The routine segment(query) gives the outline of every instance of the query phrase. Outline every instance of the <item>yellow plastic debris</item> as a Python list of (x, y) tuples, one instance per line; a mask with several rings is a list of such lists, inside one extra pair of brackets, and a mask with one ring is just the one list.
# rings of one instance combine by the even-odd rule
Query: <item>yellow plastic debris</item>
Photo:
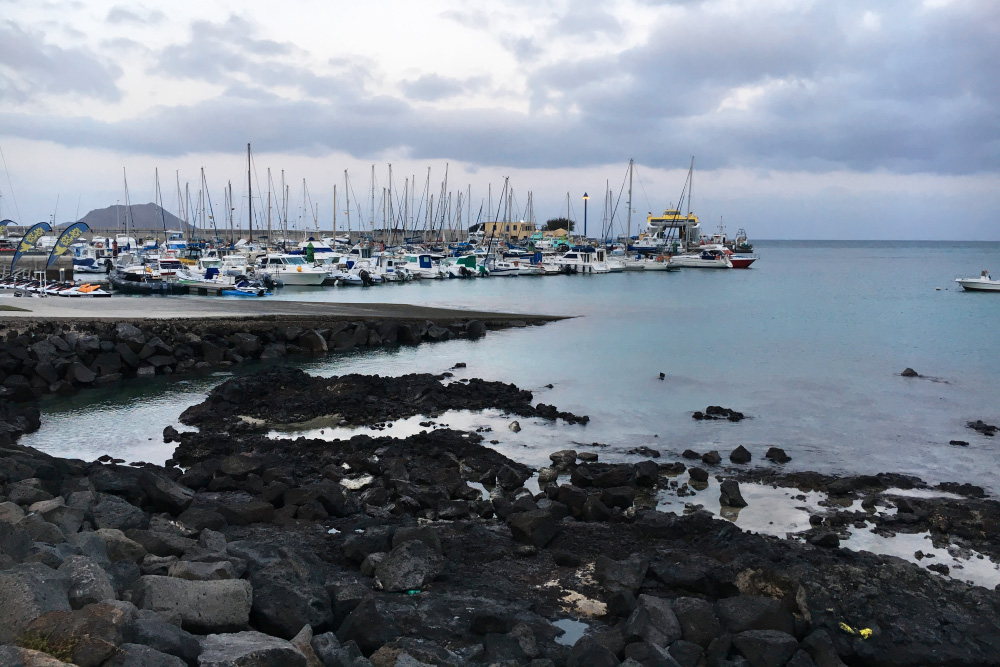
[(852, 635), (859, 635), (863, 639), (869, 639), (874, 632), (869, 628), (860, 629), (860, 631), (856, 630), (844, 622), (840, 622), (839, 625), (840, 629), (845, 632)]

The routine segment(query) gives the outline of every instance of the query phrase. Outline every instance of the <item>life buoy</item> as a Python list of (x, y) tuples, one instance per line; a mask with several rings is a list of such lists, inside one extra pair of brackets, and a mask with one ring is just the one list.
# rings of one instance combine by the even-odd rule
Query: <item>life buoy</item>
[(298, 272), (302, 272), (302, 267), (300, 266), (298, 266), (297, 269)]
[(102, 249), (104, 248), (104, 244), (101, 242), (96, 242), (93, 246), (97, 249)]

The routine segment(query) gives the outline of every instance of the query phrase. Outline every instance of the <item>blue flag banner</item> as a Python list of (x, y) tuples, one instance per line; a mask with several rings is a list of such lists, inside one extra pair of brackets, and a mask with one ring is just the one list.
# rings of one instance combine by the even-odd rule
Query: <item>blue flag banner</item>
[(13, 272), (15, 265), (22, 254), (33, 249), (38, 240), (47, 232), (51, 231), (51, 227), (49, 223), (45, 222), (41, 222), (34, 225), (26, 231), (20, 242), (11, 262), (10, 271)]
[(89, 230), (88, 224), (82, 222), (76, 222), (65, 229), (57, 241), (50, 254), (46, 267), (47, 268), (60, 256), (65, 253), (74, 242), (85, 232)]
[(5, 220), (0, 221), (0, 237), (6, 237), (7, 233), (8, 225), (12, 224), (16, 224), (13, 220), (7, 219), (3, 219)]

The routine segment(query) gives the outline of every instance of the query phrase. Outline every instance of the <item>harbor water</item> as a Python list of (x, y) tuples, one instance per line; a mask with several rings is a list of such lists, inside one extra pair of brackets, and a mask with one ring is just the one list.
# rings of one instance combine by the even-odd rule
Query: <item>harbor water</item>
[[(443, 372), (464, 361), (454, 376), (506, 381), (535, 392), (535, 399), (592, 418), (585, 426), (522, 419), (519, 434), (505, 428), (511, 418), (498, 414), (441, 416), (450, 426), (491, 426), (490, 437), (505, 454), (534, 466), (547, 464), (549, 452), (562, 448), (593, 449), (606, 461), (637, 459), (627, 451), (644, 445), (676, 458), (684, 449), (728, 451), (743, 444), (761, 465), (766, 447), (781, 446), (792, 458), (786, 469), (842, 473), (903, 472), (931, 482), (970, 482), (999, 494), (1000, 439), (986, 437), (966, 427), (969, 420), (1000, 424), (1000, 385), (996, 364), (1000, 332), (1000, 294), (962, 292), (953, 278), (976, 276), (984, 267), (1000, 274), (1000, 243), (771, 241), (756, 244), (761, 259), (749, 270), (713, 270), (431, 281), (366, 288), (281, 288), (272, 299), (413, 303), (420, 305), (571, 316), (555, 323), (491, 332), (481, 340), (357, 352), (300, 364), (315, 374)], [(43, 401), (43, 427), (21, 442), (56, 454), (91, 460), (102, 454), (160, 463), (169, 457), (173, 446), (162, 443), (162, 430), (229, 374), (217, 373), (202, 376), (129, 383)], [(748, 418), (738, 423), (693, 420), (692, 412), (717, 404), (743, 412)], [(219, 297), (135, 297), (137, 309), (155, 310), (157, 300)], [(899, 376), (909, 366), (923, 377)], [(950, 445), (951, 439), (969, 442), (967, 447)]]

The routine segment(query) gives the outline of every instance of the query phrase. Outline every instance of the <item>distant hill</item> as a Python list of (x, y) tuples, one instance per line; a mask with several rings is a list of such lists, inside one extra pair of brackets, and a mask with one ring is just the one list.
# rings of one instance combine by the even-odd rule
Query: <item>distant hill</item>
[(124, 229), (128, 218), (129, 229), (140, 233), (145, 232), (158, 232), (162, 233), (165, 225), (168, 231), (176, 231), (187, 232), (189, 226), (176, 216), (163, 209), (161, 219), (161, 208), (153, 203), (128, 206), (116, 205), (90, 211), (81, 220), (94, 230), (109, 230)]

